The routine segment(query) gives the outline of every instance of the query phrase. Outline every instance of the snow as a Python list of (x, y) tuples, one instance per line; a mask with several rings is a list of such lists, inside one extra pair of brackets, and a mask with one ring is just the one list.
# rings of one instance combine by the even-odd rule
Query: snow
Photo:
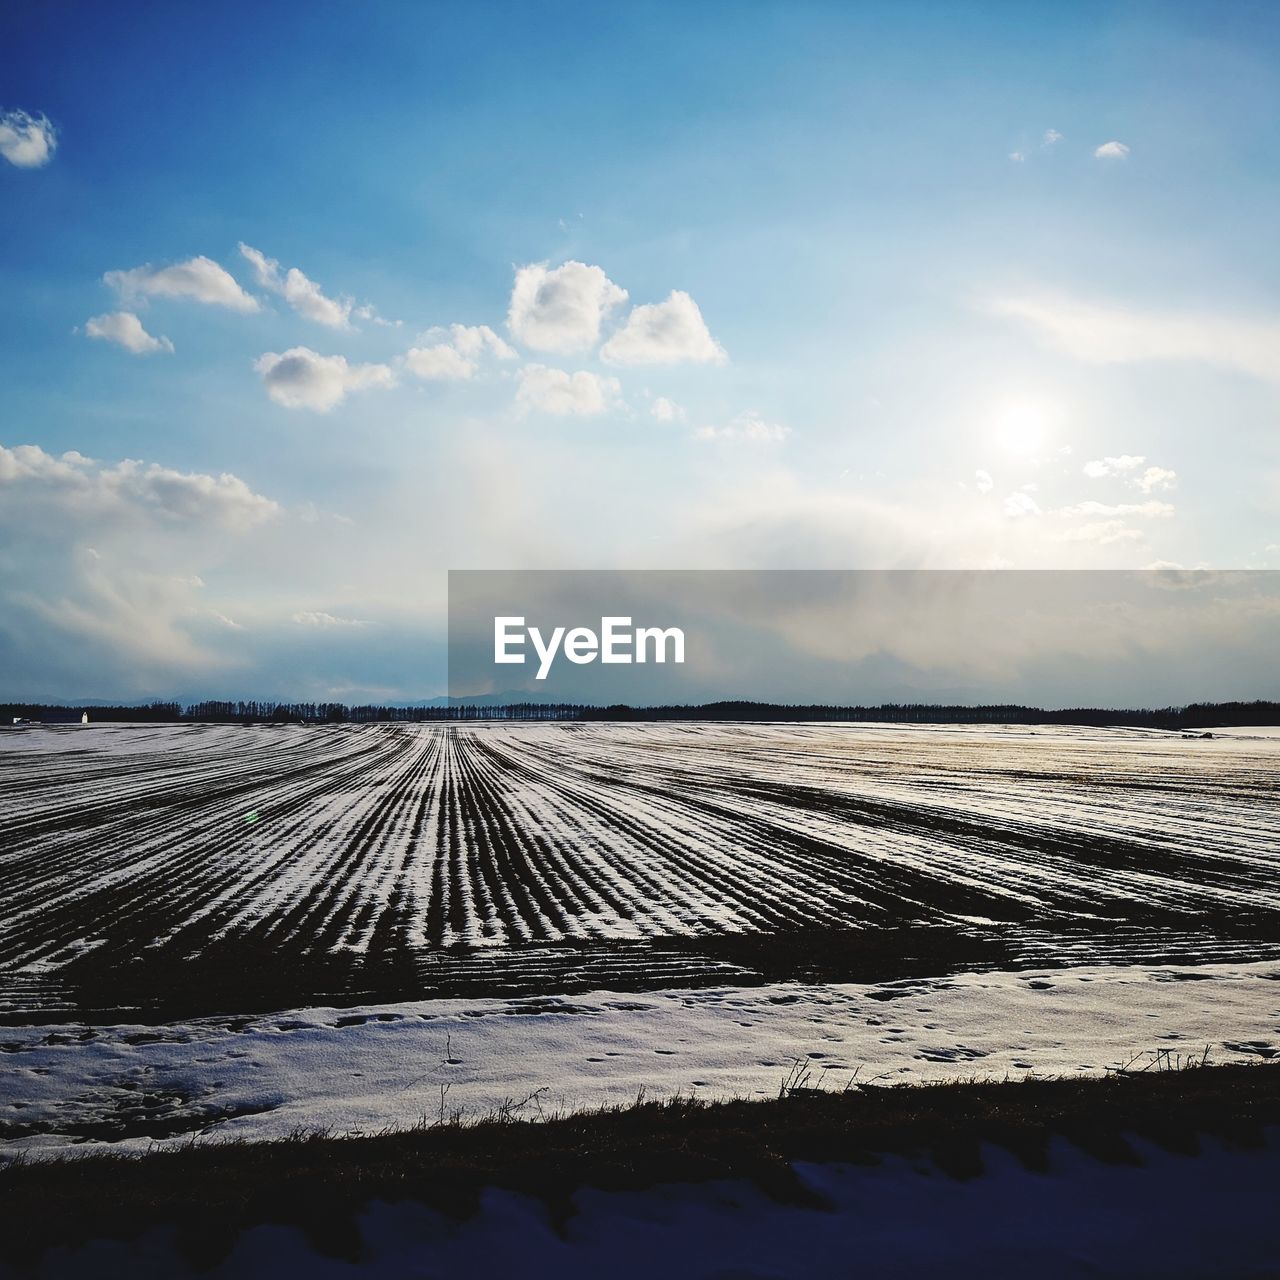
[(1280, 964), (1273, 962), (1195, 966), (1092, 966), (867, 984), (777, 984), (760, 987), (509, 999), (437, 1000), (346, 1009), (312, 1008), (262, 1016), (206, 1018), (158, 1026), (0, 1027), (0, 1059), (7, 1081), (0, 1104), (0, 1123), (11, 1135), (3, 1152), (85, 1150), (80, 1138), (104, 1124), (116, 1126), (117, 1148), (146, 1149), (154, 1140), (137, 1132), (139, 1117), (168, 1132), (162, 1142), (182, 1142), (195, 1132), (215, 1137), (279, 1138), (304, 1128), (358, 1133), (440, 1119), (458, 1110), (475, 1117), (529, 1097), (521, 1114), (535, 1115), (682, 1091), (710, 1097), (774, 1096), (795, 1059), (813, 1069), (813, 1082), (839, 1088), (851, 1077), (884, 1082), (1102, 1072), (1159, 1049), (1197, 1056), (1209, 1045), (1211, 1062), (1255, 1060), (1280, 1054)]
[[(1030, 913), (1064, 922), (1140, 912), (1192, 919), (1196, 912), (1280, 911), (1280, 806), (1275, 805), (1280, 739), (1259, 735), (1194, 739), (1157, 731), (1037, 727), (789, 724), (561, 724), (501, 722), (475, 725), (257, 726), (75, 726), (24, 731), (0, 739), (0, 820), (6, 832), (0, 1003), (13, 974), (59, 975), (97, 946), (101, 962), (142, 955), (167, 964), (246, 940), (284, 954), (332, 954), (354, 961), (387, 942), (422, 953), (458, 944), (510, 954), (520, 943), (636, 939), (982, 917), (1009, 920)], [(1237, 959), (1239, 951), (1217, 949), (1202, 959)]]
[[(1220, 1062), (1280, 1057), (1280, 959), (1247, 928), (1215, 934), (1204, 914), (1262, 918), (1280, 908), (1280, 731), (1247, 727), (1192, 740), (1158, 731), (991, 726), (815, 725), (495, 725), (355, 727), (83, 726), (0, 735), (4, 937), (0, 937), (0, 1007), (25, 1025), (0, 1027), (0, 1157), (288, 1135), (300, 1130), (363, 1133), (514, 1107), (528, 1117), (664, 1095), (773, 1096), (797, 1063), (817, 1086), (1104, 1072), (1162, 1051)], [(799, 1172), (832, 1203), (830, 1212), (775, 1204), (751, 1186), (721, 1183), (620, 1195), (583, 1190), (563, 1231), (537, 1203), (493, 1190), (475, 1219), (451, 1224), (423, 1207), (371, 1205), (361, 1221), (370, 1261), (359, 1269), (314, 1255), (296, 1231), (276, 1226), (246, 1232), (215, 1276), (470, 1274), (768, 1277), (859, 1274), (1266, 1275), (1278, 1248), (1272, 1210), (1280, 1141), (1259, 1153), (1210, 1149), (1193, 1161), (1148, 1151), (1143, 1170), (1100, 1165), (1062, 1146), (1048, 1174), (1030, 1174), (996, 1151), (982, 1177), (958, 1184), (927, 1165), (892, 1159), (873, 1169), (807, 1165)], [(302, 990), (279, 1012), (109, 1025), (73, 1021), (76, 971), (146, 960), (166, 970), (245, 939), (288, 961), (326, 955), (437, 958), (453, 942), (546, 979), (545, 995), (310, 1007)], [(911, 923), (1008, 932), (1019, 969), (887, 982), (700, 987), (680, 959), (652, 991), (622, 993), (620, 966), (586, 994), (557, 994), (547, 949), (512, 944), (607, 941), (849, 925)], [(184, 1275), (164, 1231), (132, 1244), (96, 1242), (77, 1255), (49, 1255), (42, 1274)], [(1009, 908), (1027, 908), (1032, 922), (1017, 934)]]

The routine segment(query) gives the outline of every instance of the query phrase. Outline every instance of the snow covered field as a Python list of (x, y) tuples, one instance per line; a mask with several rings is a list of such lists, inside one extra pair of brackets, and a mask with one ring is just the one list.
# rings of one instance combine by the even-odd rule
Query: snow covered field
[[(795, 1058), (838, 1086), (852, 1073), (894, 1079), (1102, 1070), (1161, 1047), (1225, 1060), (1274, 1056), (1280, 1046), (1280, 738), (1239, 731), (1202, 740), (1149, 731), (952, 726), (491, 723), (346, 727), (80, 726), (0, 734), (0, 1015), (0, 1135), (9, 1150), (105, 1141), (180, 1140), (195, 1133), (278, 1135), (299, 1127), (374, 1128), (528, 1099), (525, 1113), (633, 1098), (639, 1089), (773, 1095)], [(923, 960), (877, 954), (873, 974), (826, 972), (798, 983), (769, 977), (775, 943), (791, 965), (822, 937), (898, 939), (894, 929), (923, 930), (933, 949)]]
[(0, 1028), (0, 1060), (10, 1086), (0, 1104), (0, 1151), (76, 1149), (85, 1142), (108, 1141), (139, 1149), (204, 1133), (224, 1137), (284, 1137), (300, 1129), (367, 1132), (447, 1119), (456, 1111), (478, 1118), (514, 1102), (529, 1116), (673, 1093), (773, 1097), (796, 1062), (813, 1072), (808, 1083), (838, 1089), (851, 1079), (880, 1082), (1103, 1072), (1159, 1051), (1222, 1062), (1280, 1058), (1280, 962), (1189, 968), (1096, 967), (967, 975), (870, 985), (771, 986), (512, 1000), (432, 1001), (358, 1009), (313, 1008), (260, 1017), (210, 1018), (159, 1026)]
[(289, 1005), (340, 994), (363, 999), (481, 991), (525, 966), (525, 991), (561, 984), (555, 944), (571, 944), (570, 969), (586, 957), (595, 965), (589, 985), (634, 987), (731, 978), (733, 969), (660, 945), (671, 940), (916, 922), (999, 939), (1033, 965), (1063, 960), (1242, 959), (1254, 957), (1257, 928), (1280, 914), (1280, 739), (1240, 734), (1205, 740), (1158, 732), (987, 727), (669, 724), (501, 724), (345, 727), (127, 726), (45, 729), (1, 735), (0, 1000), (17, 1013), (144, 999), (150, 979), (175, 971), (236, 976), (269, 963), (298, 984)]

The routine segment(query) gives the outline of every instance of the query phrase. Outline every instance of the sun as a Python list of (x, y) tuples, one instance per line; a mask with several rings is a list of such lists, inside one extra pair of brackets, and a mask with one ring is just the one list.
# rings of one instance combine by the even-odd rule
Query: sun
[(1062, 416), (1060, 406), (1045, 400), (1019, 398), (1000, 401), (992, 409), (989, 419), (989, 430), (993, 443), (1005, 454), (1020, 457), (1031, 457), (1044, 453), (1054, 438)]

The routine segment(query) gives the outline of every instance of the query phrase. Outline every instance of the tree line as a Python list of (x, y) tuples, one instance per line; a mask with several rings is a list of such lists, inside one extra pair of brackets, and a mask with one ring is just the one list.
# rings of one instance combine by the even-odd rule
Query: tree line
[(0, 725), (19, 719), (48, 723), (74, 723), (86, 710), (91, 721), (135, 723), (402, 723), (494, 720), (603, 722), (701, 721), (864, 722), (932, 724), (959, 723), (1021, 724), (1140, 727), (1190, 731), (1225, 726), (1280, 725), (1280, 703), (1269, 701), (1206, 703), (1151, 709), (1113, 709), (1084, 707), (1051, 710), (1016, 704), (965, 705), (961, 704), (891, 703), (872, 705), (782, 704), (747, 701), (724, 701), (693, 705), (628, 706), (530, 702), (490, 705), (474, 702), (419, 706), (241, 700), (237, 701), (154, 702), (143, 705), (87, 706), (35, 704), (0, 704)]
[(1118, 726), (1192, 730), (1223, 726), (1256, 726), (1280, 724), (1280, 702), (1258, 700), (1249, 702), (1195, 703), (1178, 707), (1117, 709), (1082, 707), (1052, 710), (1017, 704), (970, 705), (966, 704), (888, 703), (875, 705), (779, 704), (744, 701), (728, 701), (688, 706), (659, 706), (635, 708), (623, 705), (583, 708), (581, 720), (661, 721), (678, 720), (917, 723), (922, 724), (965, 723), (1067, 725), (1098, 727)]

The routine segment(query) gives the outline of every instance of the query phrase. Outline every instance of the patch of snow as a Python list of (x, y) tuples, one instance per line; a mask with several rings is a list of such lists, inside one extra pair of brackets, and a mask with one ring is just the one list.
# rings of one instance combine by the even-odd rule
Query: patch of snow
[(351, 1009), (311, 1008), (254, 1017), (212, 1017), (158, 1026), (0, 1027), (0, 1059), (7, 1079), (0, 1105), (0, 1127), (12, 1135), (0, 1151), (67, 1152), (115, 1125), (121, 1148), (144, 1149), (154, 1145), (147, 1132), (168, 1131), (160, 1146), (202, 1132), (212, 1137), (272, 1138), (308, 1128), (360, 1133), (463, 1113), (477, 1117), (526, 1098), (521, 1115), (536, 1115), (680, 1092), (710, 1097), (774, 1096), (794, 1060), (812, 1069), (812, 1083), (839, 1089), (851, 1077), (882, 1082), (1103, 1072), (1156, 1049), (1197, 1057), (1209, 1045), (1211, 1062), (1255, 1060), (1280, 1053), (1280, 964), (1265, 962), (1194, 966), (1099, 966), (972, 974), (874, 984), (775, 984), (762, 987), (416, 1002)]

